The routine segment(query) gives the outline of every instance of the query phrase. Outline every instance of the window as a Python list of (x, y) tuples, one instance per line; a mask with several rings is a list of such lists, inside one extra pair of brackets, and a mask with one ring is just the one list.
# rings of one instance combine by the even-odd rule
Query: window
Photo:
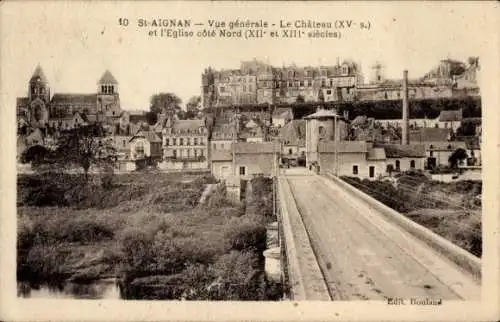
[(289, 149), (288, 152), (290, 155), (293, 153), (292, 149)]
[(358, 175), (358, 166), (357, 165), (353, 165), (353, 175)]
[(204, 155), (204, 151), (205, 150), (201, 149), (198, 151), (200, 152), (200, 156), (203, 156)]
[(303, 87), (304, 85), (304, 81), (300, 81), (299, 85), (300, 83), (300, 87)]
[(173, 141), (172, 145), (177, 145), (177, 140), (178, 139), (174, 138), (171, 140)]
[(197, 157), (198, 155), (198, 149), (194, 149), (194, 157)]
[(397, 159), (395, 163), (396, 171), (400, 171), (400, 161), (398, 160)]
[(392, 164), (388, 164), (386, 168), (386, 172), (390, 174), (394, 171), (393, 166)]
[(410, 163), (410, 168), (413, 169), (415, 168), (415, 160), (411, 160)]
[(126, 140), (124, 139), (122, 143), (123, 147), (127, 146), (126, 145)]
[(323, 126), (319, 126), (318, 131), (320, 136), (324, 136), (325, 134), (325, 130)]
[(434, 151), (430, 151), (430, 157), (433, 157), (434, 155)]
[(246, 92), (247, 90), (247, 86), (245, 85), (243, 85), (243, 92)]
[(452, 146), (450, 145), (449, 144), (447, 148), (449, 149), (452, 149)]
[(326, 91), (327, 95), (331, 95), (332, 93), (332, 91), (330, 90), (328, 90)]
[(170, 142), (169, 138), (166, 138), (165, 141), (165, 145), (168, 146), (169, 146), (169, 140)]
[(188, 147), (190, 144), (191, 146), (191, 140), (192, 139), (188, 138), (186, 139)]
[(175, 150), (173, 150), (173, 158), (177, 158), (177, 151)]
[(244, 166), (240, 166), (239, 169), (239, 175), (244, 175), (246, 174), (246, 170)]
[(179, 138), (179, 145), (182, 145), (180, 146), (184, 145), (184, 139), (183, 138)]
[(194, 140), (193, 145), (198, 145), (198, 138), (194, 138), (193, 140), (193, 142)]
[(369, 177), (372, 178), (375, 176), (375, 167), (373, 166), (369, 166)]
[(225, 87), (221, 86), (219, 89), (219, 90), (221, 93), (225, 92)]

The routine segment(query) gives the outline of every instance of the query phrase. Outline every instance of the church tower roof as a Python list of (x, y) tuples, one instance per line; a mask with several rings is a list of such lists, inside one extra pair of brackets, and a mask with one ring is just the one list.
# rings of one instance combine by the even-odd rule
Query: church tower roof
[(99, 81), (99, 84), (118, 84), (117, 80), (114, 77), (109, 71), (110, 70), (106, 70), (102, 76)]
[(37, 66), (31, 78), (30, 79), (30, 83), (33, 82), (37, 81), (39, 78), (41, 82), (47, 84), (48, 82), (46, 77), (40, 65), (37, 65)]

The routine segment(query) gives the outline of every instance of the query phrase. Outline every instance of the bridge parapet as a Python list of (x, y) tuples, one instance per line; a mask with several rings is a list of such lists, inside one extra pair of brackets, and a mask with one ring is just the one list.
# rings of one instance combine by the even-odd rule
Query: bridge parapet
[(329, 171), (325, 176), (343, 188), (352, 195), (359, 199), (379, 213), (383, 215), (389, 220), (428, 245), (433, 249), (440, 253), (460, 267), (466, 270), (472, 275), (475, 280), (480, 281), (482, 268), (481, 259), (473, 255), (423, 226), (418, 224), (407, 218), (403, 215), (368, 195), (339, 178)]
[(285, 243), (284, 247), (286, 257), (285, 262), (290, 292), (290, 296), (292, 300), (312, 300), (327, 301), (331, 300), (330, 295), (313, 250), (309, 240), (309, 237), (296, 204), (291, 190), (286, 178), (283, 176), (278, 176), (279, 221), (282, 234), (280, 238)]

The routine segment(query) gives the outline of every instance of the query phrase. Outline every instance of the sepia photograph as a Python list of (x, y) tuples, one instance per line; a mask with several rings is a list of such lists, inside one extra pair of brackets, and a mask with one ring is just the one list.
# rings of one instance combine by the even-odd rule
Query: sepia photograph
[[(75, 320), (120, 317), (124, 319), (222, 319), (223, 304), (229, 319), (370, 319), (370, 304), (383, 319), (410, 319), (430, 320), (449, 307), (438, 319), (495, 319), (498, 315), (498, 273), (498, 111), (498, 3), (413, 2), (406, 5), (395, 2), (229, 2), (7, 1), (0, 4), (1, 32), (2, 160), (2, 268), (8, 299), (1, 304), (9, 309), (8, 319)], [(160, 315), (140, 314), (151, 302)], [(177, 313), (165, 315), (165, 304)]]

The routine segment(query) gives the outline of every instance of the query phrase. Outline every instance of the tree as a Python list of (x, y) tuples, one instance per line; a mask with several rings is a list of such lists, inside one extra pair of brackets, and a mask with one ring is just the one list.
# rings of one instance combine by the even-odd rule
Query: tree
[(22, 152), (21, 157), (21, 162), (23, 163), (27, 163), (31, 162), (34, 166), (38, 165), (44, 162), (48, 156), (49, 156), (50, 152), (48, 149), (43, 146), (39, 145), (35, 145), (31, 147), (30, 147)]
[(457, 168), (458, 164), (458, 163), (462, 161), (468, 157), (466, 152), (464, 149), (460, 148), (458, 148), (451, 154), (448, 160), (451, 168)]
[(53, 158), (56, 164), (63, 167), (76, 165), (82, 167), (85, 177), (87, 181), (89, 168), (94, 164), (108, 169), (116, 160), (116, 150), (109, 139), (105, 138), (105, 132), (101, 124), (93, 125), (83, 126), (62, 132), (58, 140), (56, 149), (53, 153)]
[(159, 93), (152, 96), (150, 100), (150, 111), (157, 114), (166, 113), (172, 116), (179, 113), (181, 110), (181, 105), (182, 101), (176, 94), (172, 93)]
[(199, 96), (194, 96), (192, 97), (191, 97), (186, 105), (186, 112), (185, 117), (188, 119), (192, 119), (196, 118), (201, 109), (201, 97)]
[(298, 95), (296, 99), (296, 103), (303, 103), (305, 102), (305, 98), (301, 95)]
[(158, 117), (157, 113), (150, 111), (151, 112), (146, 112), (146, 118), (148, 125), (154, 125), (158, 121)]

